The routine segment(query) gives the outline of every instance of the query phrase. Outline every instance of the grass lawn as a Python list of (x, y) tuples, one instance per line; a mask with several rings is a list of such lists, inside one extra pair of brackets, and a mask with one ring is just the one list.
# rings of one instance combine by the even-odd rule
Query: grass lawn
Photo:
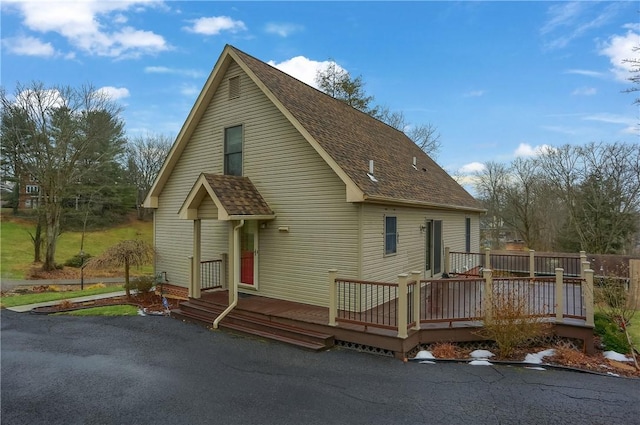
[(129, 305), (118, 305), (112, 306), (96, 307), (72, 311), (67, 312), (55, 313), (55, 315), (89, 316), (136, 316), (138, 313), (138, 307), (133, 306)]
[[(29, 232), (33, 233), (36, 225), (24, 219), (17, 219), (10, 214), (3, 211), (0, 227), (1, 242), (0, 249), (0, 277), (7, 279), (24, 279), (32, 264), (33, 258), (33, 246)], [(108, 248), (123, 240), (139, 238), (153, 244), (152, 223), (133, 220), (127, 224), (100, 231), (89, 231), (85, 234), (84, 251), (92, 256), (98, 256)], [(56, 262), (62, 264), (79, 253), (82, 236), (82, 232), (64, 232), (59, 236), (56, 252)], [(146, 266), (132, 271), (147, 274), (154, 272), (152, 266)]]
[(122, 286), (117, 286), (115, 285), (102, 288), (97, 288), (73, 291), (51, 292), (47, 292), (19, 295), (8, 296), (0, 298), (0, 307), (4, 308), (36, 303), (61, 300), (77, 297), (115, 292), (123, 290)]

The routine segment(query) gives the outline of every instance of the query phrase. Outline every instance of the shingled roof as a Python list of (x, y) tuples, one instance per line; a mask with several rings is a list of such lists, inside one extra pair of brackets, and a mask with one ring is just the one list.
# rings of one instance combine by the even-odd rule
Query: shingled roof
[[(482, 210), (481, 205), (449, 175), (402, 132), (344, 103), (233, 47), (228, 45), (264, 85), (331, 157), (363, 193), (365, 200), (384, 202), (388, 201), (475, 210)], [(369, 160), (373, 160), (375, 182), (368, 176)], [(415, 156), (416, 160), (415, 169), (412, 162)]]
[[(160, 193), (221, 81), (230, 63), (235, 61), (291, 122), (345, 183), (348, 200), (354, 202), (374, 202), (473, 211), (483, 211), (482, 207), (473, 197), (403, 133), (360, 111), (231, 46), (227, 45), (216, 64), (179, 134), (145, 201), (145, 207), (157, 208)], [(368, 175), (370, 161), (373, 161), (373, 179)], [(416, 160), (415, 168), (413, 162), (414, 156)]]
[(179, 212), (180, 217), (187, 219), (194, 219), (198, 217), (198, 209), (207, 195), (217, 207), (217, 220), (258, 219), (268, 220), (276, 217), (274, 213), (248, 177), (242, 176), (222, 175), (202, 173), (198, 178), (187, 196)]

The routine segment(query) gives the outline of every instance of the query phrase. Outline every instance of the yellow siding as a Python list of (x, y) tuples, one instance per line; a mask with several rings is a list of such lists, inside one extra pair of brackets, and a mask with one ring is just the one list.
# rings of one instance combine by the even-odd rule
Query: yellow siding
[[(416, 208), (396, 207), (376, 205), (363, 205), (363, 237), (362, 280), (396, 282), (398, 274), (416, 271), (424, 272), (425, 250), (425, 234), (420, 227), (428, 220), (443, 220), (443, 242), (442, 247), (449, 247), (453, 251), (465, 251), (465, 217), (471, 217), (471, 245), (472, 251), (479, 250), (479, 215), (475, 214), (468, 215), (463, 212), (433, 210)], [(396, 216), (399, 236), (396, 255), (384, 256), (384, 215)]]
[[(188, 277), (188, 257), (192, 252), (193, 225), (191, 221), (179, 219), (177, 213), (188, 192), (200, 173), (222, 173), (224, 128), (243, 124), (243, 174), (250, 178), (278, 217), (259, 230), (259, 262), (258, 291), (260, 295), (318, 305), (328, 305), (328, 268), (337, 268), (347, 276), (357, 275), (358, 241), (358, 207), (345, 202), (345, 186), (309, 144), (239, 67), (233, 63), (229, 69), (159, 197), (159, 207), (156, 213), (156, 244), (158, 251), (157, 271), (167, 271), (172, 283), (186, 286)], [(218, 258), (220, 254), (227, 251), (227, 223), (213, 220), (202, 220), (202, 259)], [(228, 77), (241, 76), (241, 94), (239, 98), (228, 100)], [(216, 207), (208, 200), (201, 205), (200, 217), (210, 217)], [(288, 227), (288, 232), (279, 231), (278, 227)]]

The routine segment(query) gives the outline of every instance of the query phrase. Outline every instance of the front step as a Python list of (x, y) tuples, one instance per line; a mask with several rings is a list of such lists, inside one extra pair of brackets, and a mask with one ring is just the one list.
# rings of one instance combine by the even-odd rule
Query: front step
[[(315, 351), (320, 351), (332, 347), (335, 343), (334, 336), (301, 328), (283, 323), (271, 321), (254, 315), (248, 315), (233, 309), (220, 323), (218, 327), (235, 332), (257, 336), (286, 343)], [(215, 319), (227, 307), (190, 301), (180, 303), (180, 309), (172, 310), (171, 316), (178, 319), (210, 327)]]

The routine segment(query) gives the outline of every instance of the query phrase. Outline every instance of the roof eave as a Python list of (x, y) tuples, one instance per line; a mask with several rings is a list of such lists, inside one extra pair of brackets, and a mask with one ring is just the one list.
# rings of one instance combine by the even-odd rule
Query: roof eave
[(487, 210), (483, 208), (479, 208), (467, 206), (445, 204), (423, 201), (408, 199), (394, 198), (379, 196), (364, 195), (364, 202), (380, 204), (404, 206), (428, 208), (434, 209), (445, 210), (463, 211), (477, 213), (485, 213)]

